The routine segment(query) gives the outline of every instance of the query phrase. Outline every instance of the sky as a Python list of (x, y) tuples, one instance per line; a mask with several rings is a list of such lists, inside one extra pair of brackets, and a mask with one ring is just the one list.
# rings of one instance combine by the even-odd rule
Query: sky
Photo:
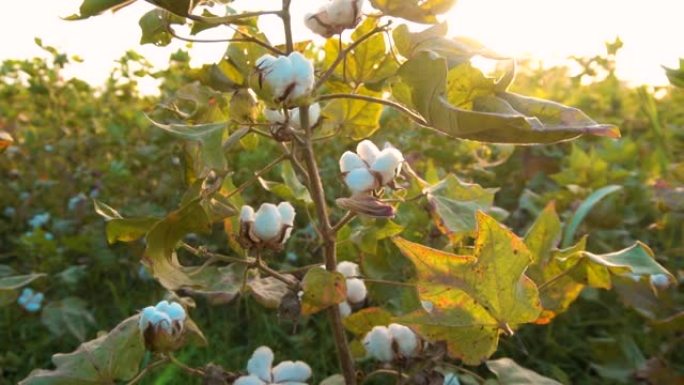
[[(684, 56), (684, 24), (680, 21), (684, 12), (684, 0), (459, 0), (454, 9), (442, 17), (449, 22), (449, 34), (474, 38), (499, 53), (516, 57), (538, 59), (549, 65), (562, 63), (570, 56), (586, 56), (605, 53), (605, 41), (612, 41), (618, 36), (624, 41), (624, 47), (617, 58), (617, 75), (633, 84), (663, 85), (668, 83), (661, 66), (677, 67), (679, 58)], [(182, 42), (175, 42), (167, 47), (139, 46), (140, 33), (137, 20), (153, 6), (141, 0), (114, 14), (110, 13), (82, 21), (65, 21), (60, 19), (76, 12), (82, 0), (33, 0), (8, 2), (3, 8), (6, 16), (0, 26), (0, 60), (11, 58), (27, 58), (44, 54), (34, 43), (34, 37), (41, 37), (44, 43), (83, 58), (83, 63), (70, 66), (66, 76), (77, 76), (94, 84), (102, 83), (118, 58), (128, 49), (136, 49), (157, 67), (164, 68), (170, 53), (186, 45)], [(304, 14), (327, 0), (293, 0), (294, 37), (303, 39), (312, 37), (300, 22)], [(199, 65), (218, 61), (226, 48), (223, 44), (195, 44), (191, 51), (194, 64)], [(238, 0), (233, 4), (252, 10), (278, 8), (280, 0), (259, 0), (260, 7), (254, 8), (255, 0)], [(267, 33), (272, 30), (276, 36), (282, 31), (278, 20), (264, 18), (262, 23)], [(207, 37), (229, 37), (228, 30), (212, 30)]]

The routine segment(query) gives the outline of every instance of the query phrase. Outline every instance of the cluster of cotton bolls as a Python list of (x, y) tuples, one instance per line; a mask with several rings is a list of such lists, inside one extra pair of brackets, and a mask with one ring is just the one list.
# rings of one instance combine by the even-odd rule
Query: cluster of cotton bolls
[(330, 0), (317, 11), (314, 13), (310, 13), (305, 16), (305, 25), (313, 32), (327, 38), (340, 33), (346, 29), (354, 28), (361, 21), (361, 10), (365, 0)]
[(164, 300), (159, 302), (156, 306), (149, 306), (143, 309), (140, 314), (139, 325), (141, 332), (146, 332), (150, 327), (155, 331), (162, 330), (170, 335), (182, 331), (184, 322), (186, 318), (186, 314), (185, 309), (178, 303)]
[(269, 54), (264, 55), (257, 60), (256, 65), (256, 69), (258, 77), (258, 88), (265, 91), (271, 97), (273, 102), (289, 104), (294, 103), (298, 100), (306, 96), (312, 91), (314, 84), (314, 70), (312, 62), (298, 52), (293, 52), (286, 56), (281, 56), (275, 57)]
[(342, 317), (348, 317), (352, 312), (352, 306), (362, 303), (367, 298), (367, 289), (363, 280), (359, 278), (361, 274), (358, 264), (347, 261), (343, 261), (337, 264), (336, 270), (346, 278), (346, 285), (347, 291), (346, 296), (346, 300), (338, 305), (341, 313)]
[(401, 170), (404, 159), (403, 155), (399, 150), (387, 144), (384, 149), (380, 150), (374, 143), (369, 140), (365, 140), (357, 144), (356, 153), (347, 150), (341, 157), (339, 161), (340, 170), (344, 177), (345, 183), (354, 195), (366, 194), (391, 183)]
[(294, 385), (306, 385), (308, 380), (312, 376), (312, 371), (309, 365), (301, 361), (284, 361), (273, 367), (274, 354), (269, 347), (263, 346), (256, 349), (248, 362), (247, 367), (248, 375), (239, 377), (233, 384), (236, 385), (266, 385), (271, 384)]
[[(300, 109), (297, 107), (289, 109), (287, 115), (282, 110), (274, 109), (264, 109), (264, 117), (271, 123), (270, 131), (274, 139), (284, 142), (292, 140), (294, 136), (294, 130), (301, 130)], [(321, 117), (321, 108), (319, 103), (310, 104), (308, 111), (309, 115), (309, 126), (312, 127), (318, 123)]]
[(406, 359), (414, 357), (420, 353), (422, 349), (422, 341), (411, 329), (403, 325), (394, 323), (387, 326), (376, 326), (364, 337), (363, 344), (368, 356), (382, 362), (388, 363), (398, 359)]
[(288, 202), (282, 202), (277, 205), (269, 203), (262, 204), (256, 212), (251, 206), (245, 205), (241, 208), (240, 221), (240, 226), (241, 241), (246, 248), (265, 246), (276, 249), (280, 249), (290, 236), (293, 228), (296, 213), (294, 207)]

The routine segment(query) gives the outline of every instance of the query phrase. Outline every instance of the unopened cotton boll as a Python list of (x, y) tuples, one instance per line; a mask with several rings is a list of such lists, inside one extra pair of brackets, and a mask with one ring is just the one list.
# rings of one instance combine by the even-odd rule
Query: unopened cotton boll
[(348, 301), (342, 301), (338, 306), (341, 317), (345, 318), (352, 314), (352, 309)]
[(359, 142), (357, 146), (356, 151), (363, 161), (370, 165), (375, 161), (376, 157), (380, 154), (380, 150), (378, 148), (374, 143), (369, 140), (364, 140)]
[(312, 375), (312, 371), (308, 364), (301, 361), (291, 362), (293, 361), (285, 361), (278, 364), (272, 371), (273, 380), (275, 383), (296, 382), (305, 382)]
[(417, 351), (419, 340), (416, 334), (409, 328), (403, 325), (393, 323), (388, 326), (389, 332), (399, 348), (399, 352), (401, 353), (403, 357), (413, 357)]
[(359, 303), (365, 300), (367, 295), (367, 289), (365, 285), (364, 281), (358, 278), (350, 278), (346, 280), (347, 294), (347, 298), (349, 302), (354, 303)]
[(381, 326), (376, 326), (364, 337), (363, 344), (368, 355), (381, 362), (389, 362), (393, 360), (392, 341), (391, 335), (387, 327)]
[(241, 209), (240, 217), (240, 221), (243, 222), (253, 222), (255, 218), (255, 213), (254, 209), (250, 206), (246, 205), (243, 205)]
[(382, 183), (385, 184), (391, 181), (396, 175), (404, 159), (402, 154), (399, 150), (390, 147), (382, 150), (371, 164), (371, 170), (378, 172), (382, 175)]
[(351, 278), (360, 276), (360, 272), (359, 265), (355, 263), (348, 261), (339, 262), (335, 269), (347, 278)]
[(256, 376), (269, 384), (272, 380), (271, 370), (274, 357), (273, 351), (268, 346), (261, 346), (255, 350), (248, 362), (247, 366), (247, 370), (250, 375)]
[(347, 173), (351, 171), (359, 168), (363, 168), (367, 167), (367, 166), (360, 156), (350, 151), (346, 151), (341, 157), (339, 161), (339, 165), (341, 173)]
[(367, 192), (373, 190), (377, 187), (377, 182), (375, 176), (366, 168), (359, 168), (351, 171), (345, 176), (344, 180), (349, 189), (355, 194)]
[(255, 214), (254, 225), (254, 234), (263, 241), (269, 241), (280, 235), (282, 230), (282, 224), (280, 212), (274, 204), (268, 203), (263, 203)]

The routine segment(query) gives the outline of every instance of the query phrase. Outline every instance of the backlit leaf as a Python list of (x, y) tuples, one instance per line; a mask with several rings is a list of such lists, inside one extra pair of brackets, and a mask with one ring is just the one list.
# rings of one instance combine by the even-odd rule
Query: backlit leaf
[(344, 276), (337, 272), (330, 272), (318, 266), (308, 270), (302, 281), (303, 296), (301, 298), (301, 311), (303, 315), (308, 315), (316, 313), (326, 308), (340, 303), (346, 299), (346, 282)]
[(498, 378), (499, 384), (504, 385), (562, 385), (561, 383), (552, 379), (542, 376), (535, 372), (520, 366), (510, 358), (502, 358), (500, 359), (487, 361), (486, 365)]
[(442, 14), (448, 11), (456, 2), (456, 0), (371, 0), (371, 5), (375, 8), (381, 11), (386, 15), (390, 16), (399, 17), (411, 21), (419, 23), (437, 23), (436, 15)]

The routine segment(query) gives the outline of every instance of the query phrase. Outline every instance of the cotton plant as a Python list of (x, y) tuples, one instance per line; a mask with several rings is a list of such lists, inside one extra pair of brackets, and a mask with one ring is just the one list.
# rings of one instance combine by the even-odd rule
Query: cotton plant
[(289, 238), (293, 229), (296, 212), (293, 206), (288, 202), (282, 202), (277, 205), (270, 203), (263, 203), (256, 212), (253, 207), (246, 205), (242, 206), (240, 214), (240, 239), (244, 247), (249, 248), (270, 248), (276, 250), (282, 249), (283, 245)]
[(344, 30), (353, 28), (360, 22), (362, 9), (365, 0), (330, 0), (315, 12), (306, 14), (304, 21), (305, 25), (313, 32), (324, 37), (328, 38), (336, 34), (341, 34)]
[(30, 288), (24, 288), (16, 302), (28, 312), (33, 313), (37, 312), (41, 309), (44, 298), (44, 294), (40, 292), (35, 291)]
[(401, 324), (393, 323), (388, 326), (377, 326), (367, 333), (363, 340), (363, 344), (368, 356), (380, 362), (388, 363), (400, 359), (409, 359), (417, 356), (422, 350), (422, 341), (418, 335), (409, 328)]
[(268, 54), (261, 56), (256, 62), (256, 77), (257, 81), (254, 88), (266, 94), (269, 102), (288, 105), (295, 104), (299, 100), (309, 95), (313, 88), (315, 80), (314, 73), (314, 68), (311, 61), (298, 52), (293, 52), (286, 56), (284, 55), (278, 57)]
[(232, 385), (267, 385), (271, 384), (290, 385), (307, 385), (308, 381), (312, 374), (312, 371), (309, 365), (301, 361), (284, 361), (273, 367), (274, 355), (272, 350), (266, 346), (261, 346), (254, 351), (247, 364), (247, 374), (238, 378)]
[(162, 351), (175, 350), (181, 341), (182, 336), (187, 315), (184, 307), (180, 303), (163, 300), (153, 306), (148, 306), (141, 311), (139, 318), (138, 326), (145, 340), (146, 347), (153, 351)]

